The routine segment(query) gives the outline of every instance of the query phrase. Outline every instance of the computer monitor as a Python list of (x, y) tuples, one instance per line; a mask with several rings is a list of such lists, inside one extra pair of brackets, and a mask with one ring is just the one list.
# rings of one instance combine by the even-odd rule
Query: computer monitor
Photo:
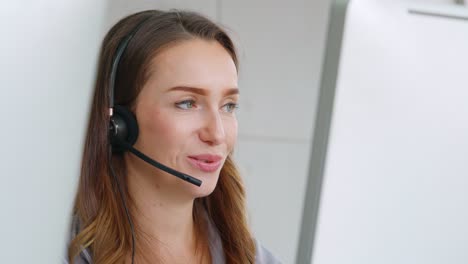
[(329, 264), (334, 263), (378, 264), (392, 263), (459, 264), (468, 263), (468, 211), (466, 207), (468, 199), (468, 53), (467, 8), (450, 4), (431, 5), (406, 1), (356, 0), (352, 1), (334, 1), (330, 17), (328, 38), (322, 78), (319, 107), (315, 127), (308, 186), (297, 263)]

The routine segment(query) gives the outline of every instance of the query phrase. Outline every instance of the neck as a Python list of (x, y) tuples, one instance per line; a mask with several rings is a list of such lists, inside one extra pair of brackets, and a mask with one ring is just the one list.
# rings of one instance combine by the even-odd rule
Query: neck
[(193, 241), (195, 234), (193, 215), (193, 209), (194, 199), (183, 199), (176, 197), (164, 191), (153, 183), (146, 182), (145, 178), (134, 174), (129, 176), (133, 178), (129, 183), (129, 192), (132, 199), (132, 211), (134, 216), (135, 226), (150, 237), (158, 240), (171, 248), (176, 245), (187, 245), (188, 241)]
[(186, 187), (186, 183), (175, 177), (152, 167), (130, 155), (125, 157), (126, 164), (129, 205), (135, 227), (136, 239), (136, 258), (145, 260), (141, 263), (154, 263), (155, 261), (167, 263), (211, 263), (208, 235), (200, 225), (206, 225), (204, 215), (199, 215), (200, 219), (194, 218), (194, 207), (195, 197)]
[[(196, 249), (197, 245), (197, 238), (196, 227), (193, 216), (194, 204), (194, 198), (183, 194), (180, 190), (163, 182), (157, 182), (158, 176), (154, 175), (154, 169), (148, 173), (138, 170), (127, 163), (128, 180), (127, 181), (128, 191), (131, 198), (129, 205), (131, 209), (135, 226), (137, 248), (143, 249), (138, 253), (149, 260), (153, 259), (164, 259), (172, 263), (190, 263), (199, 256)], [(201, 249), (206, 252), (207, 248)]]

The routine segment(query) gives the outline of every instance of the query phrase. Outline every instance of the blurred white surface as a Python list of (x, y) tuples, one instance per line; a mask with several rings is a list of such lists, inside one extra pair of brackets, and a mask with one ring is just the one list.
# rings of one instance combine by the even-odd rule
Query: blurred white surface
[(468, 202), (468, 92), (467, 86), (468, 66), (468, 23), (464, 21), (408, 14), (408, 1), (393, 1), (356, 0), (351, 2), (348, 11), (332, 123), (328, 153), (326, 163), (313, 260), (314, 264), (354, 263), (358, 264), (415, 263), (435, 264), (443, 263), (460, 264), (468, 262), (468, 212), (465, 207)]
[(0, 149), (0, 173), (1, 177), (0, 192), (1, 217), (0, 234), (0, 259), (2, 263), (61, 263), (68, 232), (69, 219), (77, 181), (89, 101), (94, 72), (106, 1), (56, 1), (1, 1), (0, 6), (0, 30), (1, 34), (0, 49), (0, 87), (1, 91), (0, 118), (1, 125), (0, 136), (4, 143)]

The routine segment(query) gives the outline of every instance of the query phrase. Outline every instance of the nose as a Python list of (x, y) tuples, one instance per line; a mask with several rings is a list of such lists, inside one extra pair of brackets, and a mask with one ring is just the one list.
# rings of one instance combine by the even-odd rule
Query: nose
[(211, 111), (205, 114), (205, 117), (203, 121), (203, 125), (200, 131), (199, 136), (202, 141), (210, 145), (218, 145), (225, 141), (225, 131), (223, 121), (218, 111)]

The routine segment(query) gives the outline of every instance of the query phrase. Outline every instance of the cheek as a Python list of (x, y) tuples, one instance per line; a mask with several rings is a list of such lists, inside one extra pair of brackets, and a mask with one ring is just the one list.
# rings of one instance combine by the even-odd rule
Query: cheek
[(231, 150), (232, 151), (233, 148), (236, 143), (237, 139), (238, 131), (238, 126), (237, 119), (232, 119), (234, 120), (229, 120), (226, 122), (225, 123), (225, 128), (226, 142), (230, 153)]
[(170, 138), (170, 135), (177, 131), (176, 124), (173, 122), (163, 114), (159, 112), (155, 112), (155, 113), (151, 115), (148, 121), (149, 121), (149, 129), (151, 133), (155, 136), (160, 136), (164, 138)]
[(158, 146), (163, 147), (159, 150), (163, 150), (169, 153), (174, 153), (185, 149), (187, 146), (193, 139), (199, 123), (196, 118), (190, 117), (182, 117), (163, 111), (155, 111), (148, 115), (147, 123), (148, 122), (146, 133), (146, 138), (152, 143), (152, 146)]
[(139, 120), (140, 133), (139, 142), (142, 148), (145, 148), (151, 151), (152, 155), (159, 158), (163, 154), (168, 154), (176, 150), (175, 145), (179, 140), (181, 136), (178, 134), (182, 131), (179, 124), (172, 119), (167, 117), (164, 113), (157, 111), (145, 112), (141, 121)]
[(179, 122), (174, 118), (170, 118), (167, 114), (159, 112), (154, 112), (149, 118), (148, 132), (150, 137), (154, 137), (155, 140), (168, 143), (181, 140), (181, 137), (183, 137), (187, 130), (184, 126), (185, 122)]

